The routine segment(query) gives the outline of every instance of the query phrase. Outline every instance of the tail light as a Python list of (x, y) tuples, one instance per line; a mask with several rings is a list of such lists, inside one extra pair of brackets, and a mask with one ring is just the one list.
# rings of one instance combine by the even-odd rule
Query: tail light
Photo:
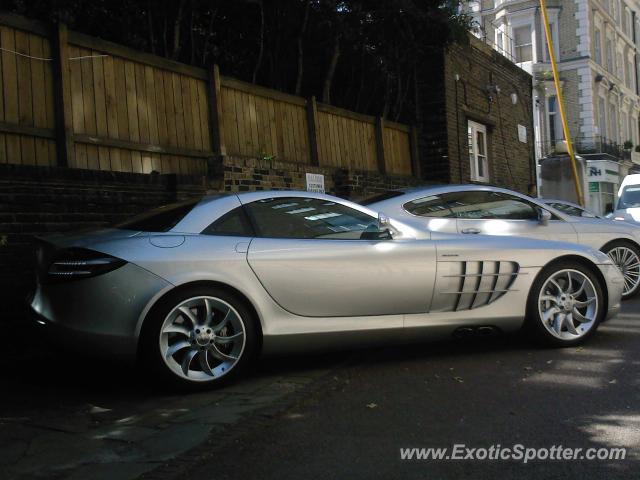
[(103, 274), (114, 270), (126, 264), (127, 262), (118, 258), (98, 252), (86, 249), (73, 248), (58, 252), (48, 269), (46, 277), (50, 280), (67, 280), (87, 278)]

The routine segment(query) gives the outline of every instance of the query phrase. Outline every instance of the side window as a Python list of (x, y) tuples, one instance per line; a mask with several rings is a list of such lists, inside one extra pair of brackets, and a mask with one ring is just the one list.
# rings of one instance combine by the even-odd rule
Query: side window
[(377, 219), (371, 216), (346, 206), (328, 200), (300, 197), (283, 197), (266, 199), (250, 203), (245, 206), (256, 228), (258, 236), (273, 238), (320, 239), (346, 239), (355, 240), (367, 237), (362, 233), (373, 230), (377, 230)]
[(461, 192), (455, 200), (451, 204), (451, 209), (458, 218), (467, 219), (492, 219), (515, 220), (535, 220), (539, 217), (535, 206), (525, 201), (513, 196), (496, 192), (470, 191), (468, 192)]
[(448, 218), (456, 217), (449, 204), (452, 194), (442, 194), (440, 195), (433, 195), (416, 199), (404, 204), (403, 207), (406, 211), (414, 215), (425, 217)]
[(238, 207), (222, 216), (206, 228), (202, 233), (208, 235), (235, 236), (251, 237), (255, 236), (251, 224), (243, 207)]

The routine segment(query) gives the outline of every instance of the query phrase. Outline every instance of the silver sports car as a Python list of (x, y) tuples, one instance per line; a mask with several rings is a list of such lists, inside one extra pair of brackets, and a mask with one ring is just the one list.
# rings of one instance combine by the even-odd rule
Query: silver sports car
[(69, 345), (104, 354), (139, 358), (145, 368), (165, 381), (190, 386), (218, 385), (237, 375), (260, 353), (274, 353), (453, 336), (495, 331), (515, 331), (524, 326), (531, 335), (551, 345), (576, 345), (592, 334), (600, 323), (618, 311), (624, 280), (608, 256), (587, 246), (527, 239), (451, 235), (416, 229), (350, 202), (322, 194), (283, 191), (214, 196), (164, 207), (107, 230), (44, 239), (38, 250), (38, 281), (31, 303), (38, 325)]
[(624, 275), (625, 283), (623, 298), (629, 298), (640, 291), (640, 229), (624, 222), (613, 222), (607, 219), (583, 216), (579, 217), (570, 215), (538, 200), (507, 189), (476, 185), (441, 185), (386, 192), (363, 202), (367, 206), (415, 227), (433, 231), (468, 234), (509, 235), (571, 242), (589, 246), (608, 254)]

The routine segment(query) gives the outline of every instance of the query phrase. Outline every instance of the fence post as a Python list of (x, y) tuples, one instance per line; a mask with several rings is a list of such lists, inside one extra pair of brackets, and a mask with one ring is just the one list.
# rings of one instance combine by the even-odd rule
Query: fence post
[(52, 42), (54, 89), (57, 162), (58, 166), (68, 166), (70, 162), (74, 149), (72, 122), (72, 108), (70, 94), (69, 63), (68, 46), (68, 33), (67, 26), (62, 23), (57, 23), (52, 34)]
[(410, 145), (411, 163), (411, 167), (413, 176), (420, 179), (421, 177), (421, 171), (419, 159), (419, 150), (418, 129), (415, 125), (411, 127), (409, 135)]
[(319, 164), (318, 140), (317, 135), (317, 104), (315, 96), (311, 96), (307, 101), (306, 109), (307, 113), (307, 119), (310, 155), (310, 161), (311, 165), (318, 166)]
[(384, 137), (384, 117), (377, 117), (376, 121), (375, 132), (376, 147), (377, 157), (378, 169), (381, 174), (386, 174), (386, 162), (385, 158)]
[[(214, 64), (210, 73), (209, 90), (209, 112), (210, 116), (209, 123), (211, 142), (211, 146), (214, 153), (222, 157), (226, 156), (226, 148), (223, 131), (223, 119), (220, 74), (218, 65)], [(217, 171), (216, 165), (208, 165), (208, 171), (209, 177)]]

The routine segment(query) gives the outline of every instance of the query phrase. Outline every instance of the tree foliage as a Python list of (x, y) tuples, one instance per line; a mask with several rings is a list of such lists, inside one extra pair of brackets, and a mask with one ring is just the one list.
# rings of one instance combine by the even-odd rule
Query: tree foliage
[(465, 39), (470, 19), (460, 11), (461, 1), (443, 0), (8, 0), (9, 10), (44, 21), (59, 20), (67, 23), (69, 28), (183, 62), (205, 67), (217, 62), (224, 74), (277, 89), (306, 96), (315, 95), (321, 100), (361, 112), (410, 121), (413, 114), (409, 107), (418, 77), (431, 74), (426, 60), (433, 51), (439, 51), (450, 42)]

